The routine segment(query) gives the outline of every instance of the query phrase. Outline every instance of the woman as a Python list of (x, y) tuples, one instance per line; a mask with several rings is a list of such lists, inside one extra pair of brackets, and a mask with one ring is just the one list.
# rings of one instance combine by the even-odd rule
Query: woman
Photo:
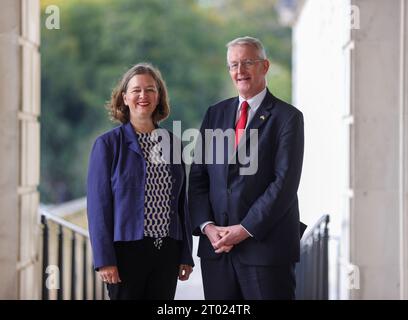
[(105, 282), (111, 299), (174, 299), (178, 279), (187, 280), (192, 271), (191, 236), (189, 216), (186, 211), (185, 180), (184, 164), (169, 161), (165, 159), (164, 149), (168, 148), (173, 155), (173, 136), (167, 131), (171, 138), (164, 141), (157, 132), (159, 122), (169, 115), (169, 107), (167, 89), (159, 71), (149, 64), (142, 63), (134, 66), (126, 72), (112, 93), (108, 108), (113, 119), (120, 121), (122, 125), (98, 137), (95, 142), (90, 157), (87, 190), (89, 231), (93, 252), (94, 266), (101, 278)]

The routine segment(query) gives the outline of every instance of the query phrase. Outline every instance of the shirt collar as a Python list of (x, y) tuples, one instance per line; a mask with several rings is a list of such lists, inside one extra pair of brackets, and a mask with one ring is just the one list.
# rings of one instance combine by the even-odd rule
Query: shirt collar
[(243, 97), (239, 96), (239, 105), (238, 110), (240, 110), (241, 106), (243, 101), (247, 101), (250, 107), (250, 110), (254, 112), (256, 111), (261, 104), (265, 97), (266, 96), (267, 88), (265, 87), (261, 92), (249, 99), (244, 99)]

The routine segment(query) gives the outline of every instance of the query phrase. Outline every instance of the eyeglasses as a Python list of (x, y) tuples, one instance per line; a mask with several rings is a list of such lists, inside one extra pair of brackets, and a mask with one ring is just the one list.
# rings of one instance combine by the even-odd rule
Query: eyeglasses
[(227, 65), (228, 69), (231, 71), (236, 71), (238, 68), (240, 64), (242, 66), (240, 67), (247, 69), (255, 65), (255, 63), (260, 61), (264, 61), (264, 59), (256, 59), (252, 60), (248, 59), (238, 62), (234, 62), (230, 64)]

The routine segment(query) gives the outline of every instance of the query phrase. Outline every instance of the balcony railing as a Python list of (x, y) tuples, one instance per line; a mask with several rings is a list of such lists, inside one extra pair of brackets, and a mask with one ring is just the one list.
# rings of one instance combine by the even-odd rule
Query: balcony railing
[(300, 300), (328, 300), (329, 285), (328, 276), (328, 251), (329, 231), (328, 227), (329, 219), (329, 215), (323, 215), (308, 233), (302, 238), (301, 245), (300, 261), (296, 268), (297, 287), (296, 292), (296, 298)]
[[(106, 289), (103, 283), (96, 274), (93, 268), (89, 235), (87, 230), (43, 208), (39, 209), (43, 231), (42, 244), (42, 300), (94, 300), (107, 298)], [(329, 232), (328, 228), (329, 216), (325, 215), (321, 217), (309, 232), (303, 236), (301, 243), (300, 261), (296, 268), (297, 287), (296, 292), (296, 298), (301, 300), (308, 299), (324, 300), (328, 299), (328, 250)]]
[(88, 300), (105, 299), (106, 295), (105, 291), (105, 287), (93, 269), (88, 231), (56, 215), (43, 208), (39, 208), (43, 230), (42, 247), (42, 299), (45, 300)]

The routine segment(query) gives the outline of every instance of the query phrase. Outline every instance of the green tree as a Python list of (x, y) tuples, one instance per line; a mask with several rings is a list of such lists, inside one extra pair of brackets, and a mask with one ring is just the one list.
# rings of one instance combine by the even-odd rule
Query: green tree
[[(89, 151), (95, 136), (113, 126), (108, 120), (104, 104), (109, 99), (111, 90), (124, 71), (137, 62), (148, 61), (159, 67), (168, 85), (172, 109), (170, 120), (181, 120), (184, 127), (197, 126), (209, 102), (217, 99), (224, 80), (223, 76), (217, 71), (224, 64), (220, 54), (220, 37), (214, 36), (218, 27), (213, 23), (209, 24), (206, 16), (194, 1), (183, 0), (175, 1), (149, 0), (97, 1), (80, 1), (59, 2), (61, 17), (61, 30), (47, 30), (43, 23), (42, 38), (42, 178), (40, 188), (43, 202), (58, 202), (84, 195), (85, 181)], [(172, 121), (168, 121), (163, 125), (168, 126)]]
[[(115, 125), (109, 121), (104, 105), (109, 98), (114, 85), (126, 70), (136, 63), (144, 61), (151, 62), (160, 69), (169, 89), (171, 108), (170, 118), (162, 124), (171, 130), (172, 120), (181, 120), (183, 128), (199, 126), (204, 113), (209, 105), (236, 93), (232, 87), (226, 67), (225, 43), (238, 36), (249, 35), (258, 37), (265, 43), (267, 51), (275, 67), (268, 79), (274, 93), (286, 99), (290, 98), (290, 31), (279, 26), (272, 5), (274, 1), (220, 1), (222, 6), (207, 7), (194, 0), (42, 0), (42, 21), (46, 19), (45, 9), (48, 4), (59, 5), (61, 17), (61, 30), (48, 30), (42, 22), (42, 37), (41, 53), (42, 59), (41, 174), (40, 192), (43, 202), (61, 202), (84, 195), (89, 152), (95, 137)], [(263, 2), (267, 7), (258, 4)]]

